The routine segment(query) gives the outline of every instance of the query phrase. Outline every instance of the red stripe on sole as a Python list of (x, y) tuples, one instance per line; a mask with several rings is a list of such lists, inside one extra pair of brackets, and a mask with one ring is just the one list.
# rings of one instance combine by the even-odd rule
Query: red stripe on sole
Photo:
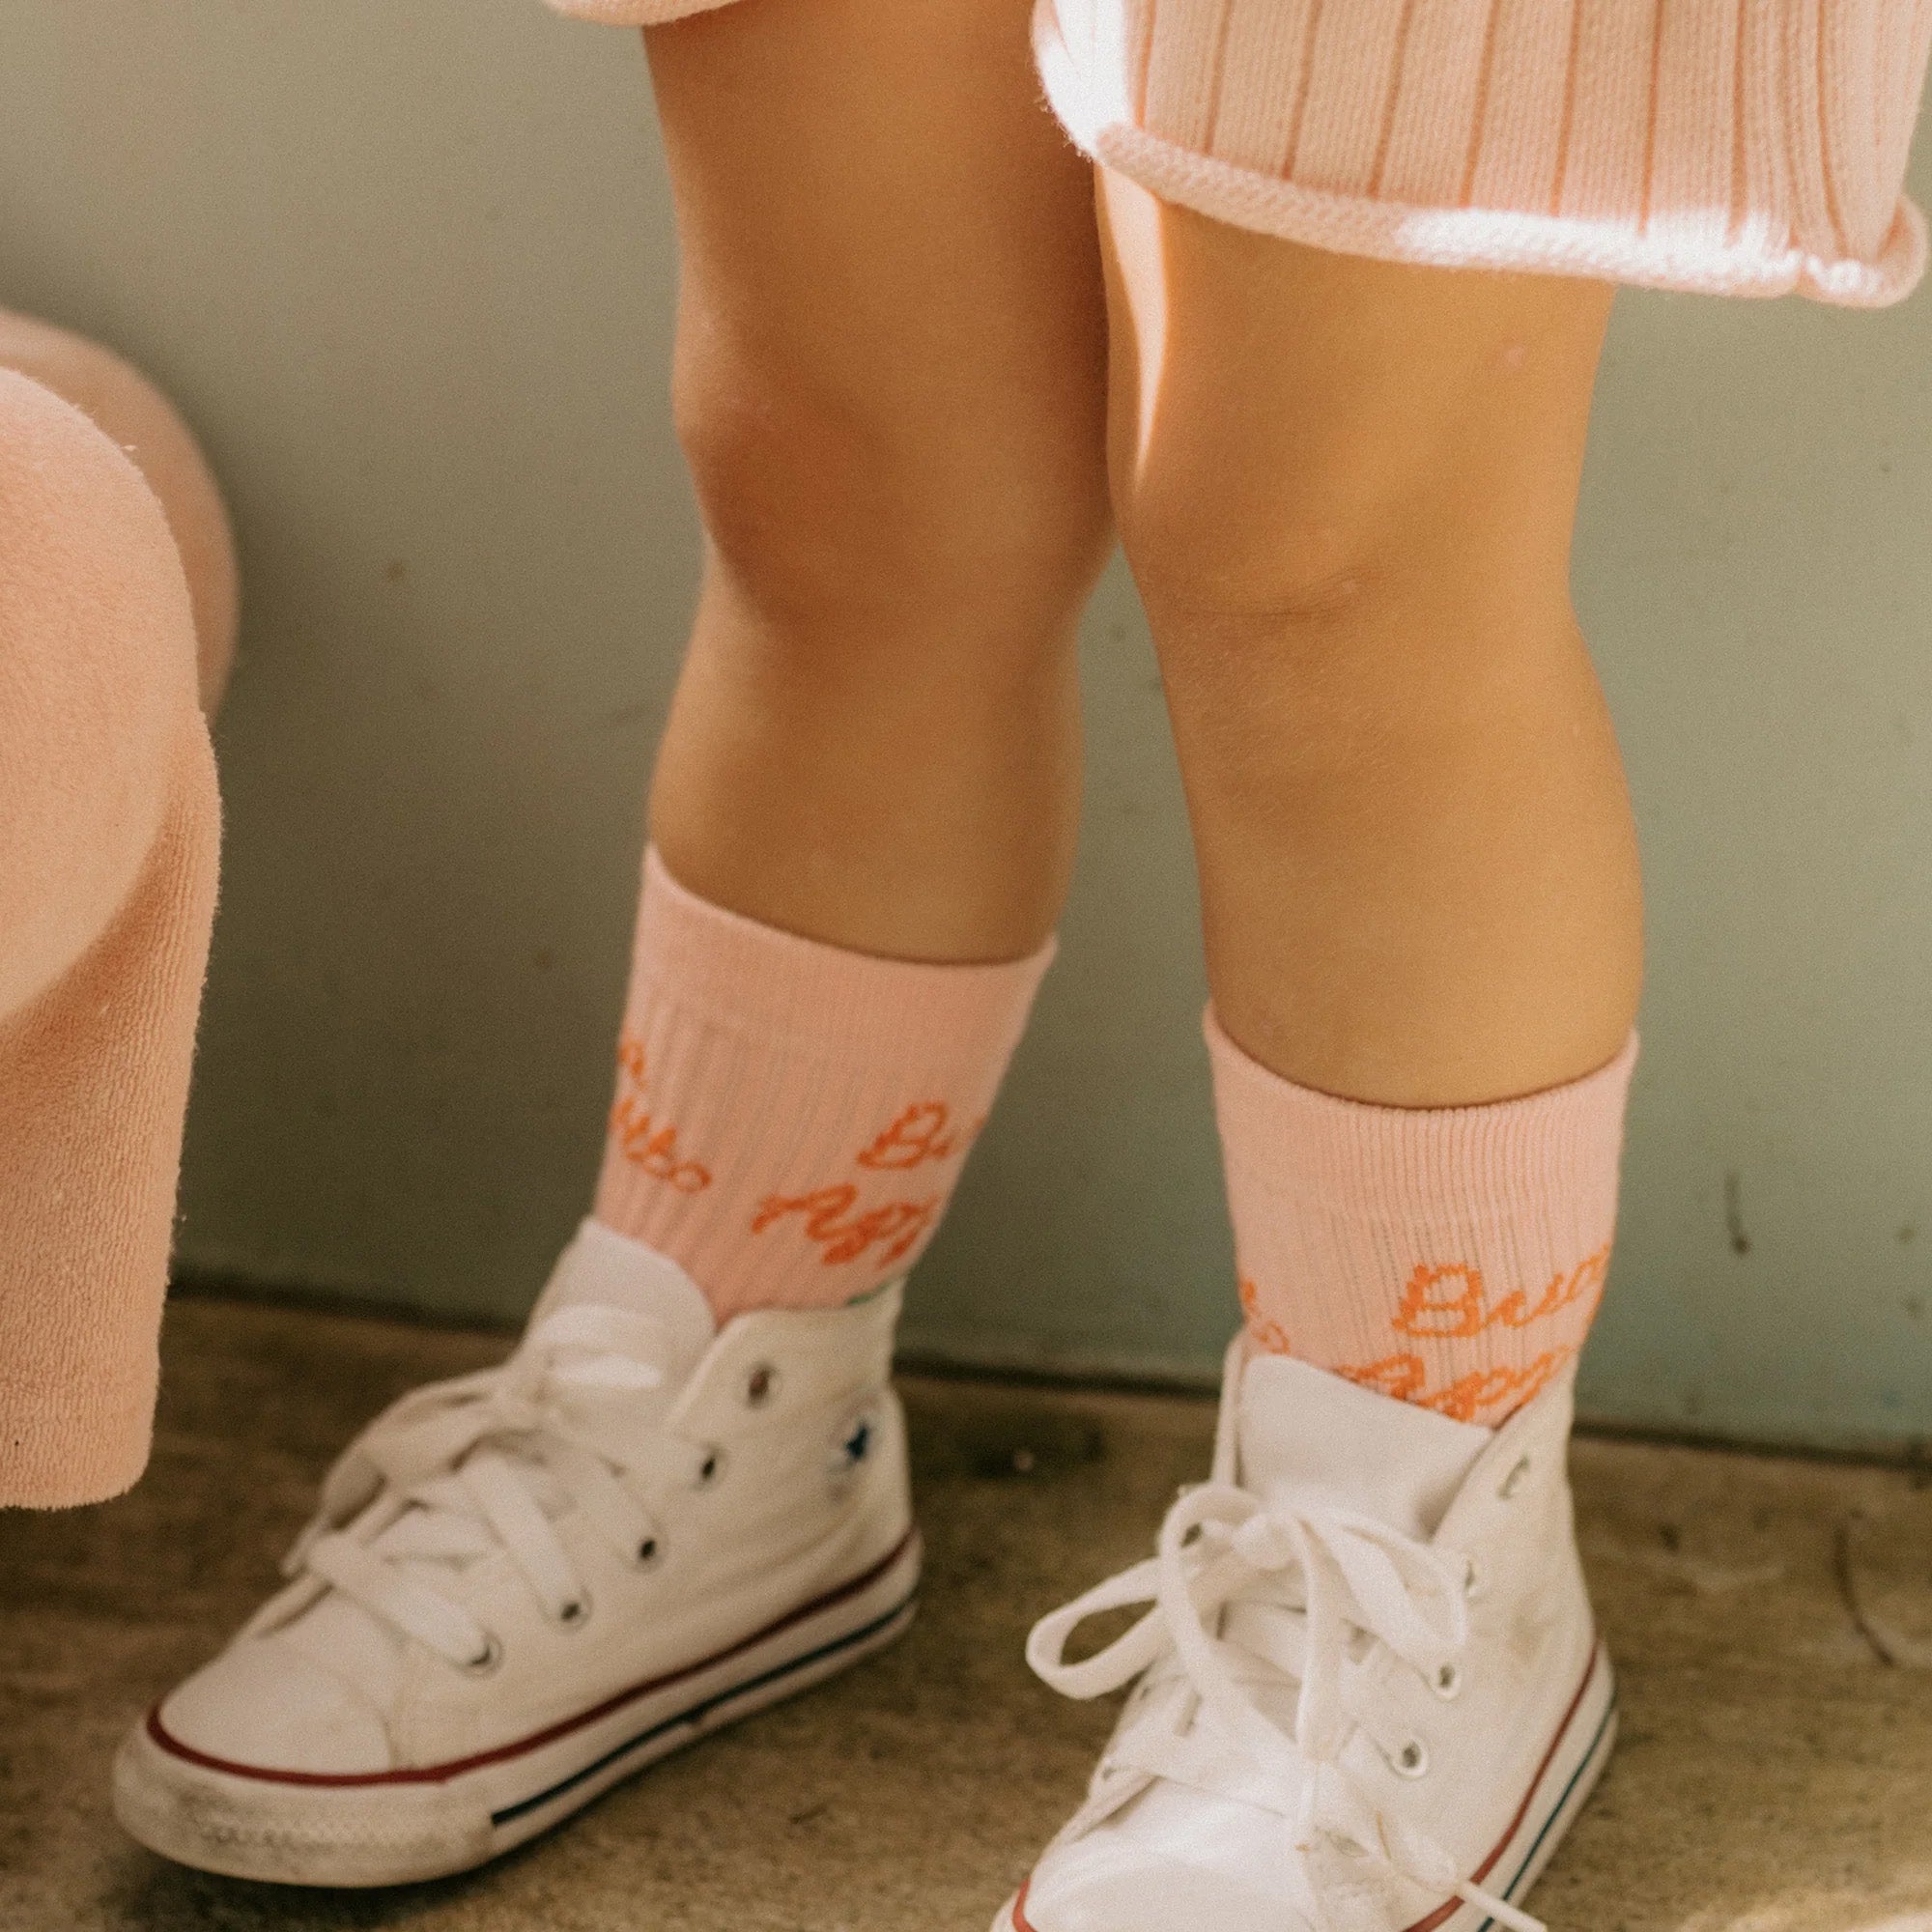
[[(1521, 1802), (1497, 1844), (1470, 1876), (1470, 1882), (1479, 1886), (1495, 1866), (1523, 1823), (1541, 1782), (1568, 1732), (1596, 1671), (1602, 1653), (1601, 1642), (1594, 1645), (1581, 1680), (1548, 1748), (1537, 1769)], [(1452, 1898), (1407, 1928), (1404, 1932), (1435, 1932), (1465, 1903), (1461, 1898)]]
[(328, 1774), (267, 1768), (231, 1761), (201, 1751), (174, 1737), (161, 1722), (159, 1702), (149, 1713), (145, 1728), (151, 1740), (169, 1754), (199, 1767), (231, 1776), (280, 1784), (326, 1788), (350, 1788), (442, 1782), (479, 1769), (507, 1761), (554, 1742), (644, 1697), (721, 1664), (798, 1624), (863, 1592), (890, 1571), (916, 1543), (917, 1529), (911, 1529), (890, 1552), (864, 1573), (720, 1652), (672, 1672), (635, 1684), (580, 1713), (504, 1746), (439, 1765), (367, 1774)]

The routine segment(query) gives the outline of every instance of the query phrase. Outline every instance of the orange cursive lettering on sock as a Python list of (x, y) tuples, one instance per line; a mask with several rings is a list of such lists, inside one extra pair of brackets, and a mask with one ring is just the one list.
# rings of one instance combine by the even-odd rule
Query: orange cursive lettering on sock
[(1496, 1325), (1521, 1328), (1574, 1304), (1585, 1295), (1601, 1294), (1610, 1251), (1605, 1244), (1571, 1270), (1554, 1275), (1532, 1306), (1522, 1289), (1515, 1290), (1492, 1306), (1489, 1304), (1481, 1269), (1459, 1264), (1418, 1266), (1410, 1277), (1392, 1325), (1397, 1331), (1420, 1339), (1464, 1339)]
[(946, 1133), (950, 1118), (949, 1107), (940, 1101), (922, 1101), (908, 1106), (857, 1158), (858, 1165), (876, 1170), (908, 1170), (929, 1160), (942, 1160), (953, 1154), (961, 1144), (961, 1135)]
[(806, 1238), (820, 1244), (825, 1264), (837, 1264), (859, 1259), (878, 1244), (884, 1248), (874, 1259), (877, 1265), (888, 1265), (907, 1254), (935, 1223), (941, 1204), (939, 1196), (921, 1202), (895, 1202), (857, 1212), (859, 1194), (855, 1184), (846, 1181), (796, 1197), (767, 1196), (752, 1219), (751, 1233), (760, 1234), (790, 1214), (804, 1215)]
[(617, 1058), (626, 1086), (612, 1106), (609, 1124), (611, 1135), (626, 1160), (683, 1194), (697, 1194), (712, 1184), (712, 1175), (702, 1163), (680, 1156), (676, 1127), (656, 1122), (644, 1100), (645, 1053), (641, 1042), (633, 1036), (620, 1037)]
[(1259, 1303), (1259, 1291), (1256, 1284), (1248, 1277), (1241, 1277), (1238, 1284), (1239, 1297), (1245, 1316), (1248, 1334), (1257, 1347), (1266, 1352), (1289, 1354), (1293, 1352), (1287, 1333), (1280, 1323), (1262, 1312)]
[(646, 1061), (643, 1043), (634, 1035), (627, 1032), (620, 1034), (617, 1045), (617, 1060), (620, 1070), (631, 1082), (640, 1088), (644, 1085)]
[(1578, 1352), (1575, 1347), (1565, 1346), (1543, 1352), (1525, 1365), (1494, 1367), (1467, 1374), (1435, 1390), (1429, 1390), (1427, 1367), (1418, 1353), (1400, 1353), (1362, 1367), (1338, 1367), (1334, 1372), (1375, 1392), (1439, 1412), (1457, 1421), (1474, 1422), (1486, 1411), (1506, 1404), (1511, 1411), (1525, 1406)]

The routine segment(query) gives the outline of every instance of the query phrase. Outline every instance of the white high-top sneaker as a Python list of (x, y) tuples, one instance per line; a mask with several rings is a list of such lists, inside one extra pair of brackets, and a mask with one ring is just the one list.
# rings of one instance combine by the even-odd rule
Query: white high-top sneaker
[(114, 1805), (124, 1827), (149, 1847), (196, 1867), (259, 1879), (351, 1887), (414, 1880), (474, 1866), (556, 1823), (622, 1777), (702, 1734), (829, 1676), (897, 1635), (911, 1618), (921, 1552), (910, 1516), (902, 1413), (888, 1379), (898, 1286), (839, 1311), (746, 1313), (717, 1331), (704, 1296), (672, 1262), (589, 1221), (565, 1252), (514, 1355), (501, 1367), (420, 1389), (389, 1408), (345, 1454), (326, 1482), (320, 1512), (284, 1565), (292, 1580), (215, 1660), (164, 1697), (126, 1742), (115, 1764)]
[[(997, 1920), (995, 1932), (1542, 1932), (1519, 1905), (1587, 1796), (1607, 1755), (1614, 1729), (1614, 1690), (1576, 1556), (1565, 1458), (1573, 1397), (1566, 1378), (1493, 1433), (1390, 1400), (1286, 1356), (1244, 1354), (1232, 1350), (1211, 1481), (1182, 1493), (1160, 1529), (1158, 1554), (1042, 1621), (1028, 1657), (1045, 1681), (1075, 1697), (1094, 1696), (1139, 1678), (1083, 1805)], [(1085, 1617), (1143, 1602), (1154, 1606), (1114, 1644), (1078, 1664), (1062, 1661), (1065, 1642)]]

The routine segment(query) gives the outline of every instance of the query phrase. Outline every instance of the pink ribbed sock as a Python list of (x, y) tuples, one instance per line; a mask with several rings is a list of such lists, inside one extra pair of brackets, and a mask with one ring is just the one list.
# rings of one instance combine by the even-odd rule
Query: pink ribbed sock
[(838, 1306), (904, 1274), (931, 1237), (992, 1101), (1053, 949), (1006, 965), (919, 964), (877, 958), (794, 936), (709, 903), (675, 882), (653, 850), (646, 857), (629, 999), (619, 1048), (619, 1078), (595, 1206), (597, 1219), (673, 1257), (705, 1292), (721, 1321), (749, 1308)]
[(1461, 1420), (1497, 1425), (1577, 1357), (1602, 1294), (1613, 1234), (1625, 1102), (1636, 1050), (1634, 1036), (1612, 1063), (1581, 1080), (1519, 1100), (1453, 1109), (1400, 1109), (1364, 1104), (1303, 1089), (1261, 1066), (1231, 1040), (1210, 1014), (1207, 1023), (1244, 1310), (1253, 1342)]

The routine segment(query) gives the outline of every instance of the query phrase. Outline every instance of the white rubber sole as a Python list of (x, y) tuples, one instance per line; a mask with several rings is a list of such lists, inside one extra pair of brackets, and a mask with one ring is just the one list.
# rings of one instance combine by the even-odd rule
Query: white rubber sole
[(592, 1705), (582, 1721), (449, 1767), (360, 1779), (312, 1779), (251, 1773), (198, 1757), (169, 1737), (155, 1714), (126, 1740), (113, 1766), (113, 1808), (125, 1831), (153, 1851), (198, 1869), (269, 1882), (352, 1888), (408, 1883), (476, 1867), (559, 1823), (615, 1784), (685, 1745), (835, 1675), (900, 1635), (913, 1617), (922, 1548), (915, 1531), (874, 1570), (720, 1655)]
[[(1529, 1893), (1594, 1788), (1613, 1747), (1617, 1718), (1614, 1677), (1605, 1650), (1598, 1643), (1587, 1675), (1512, 1828), (1475, 1876), (1476, 1882), (1510, 1903), (1520, 1905)], [(1406, 1928), (1405, 1932), (1494, 1932), (1498, 1922), (1481, 1908), (1452, 1899)], [(1005, 1906), (994, 1921), (992, 1932), (1052, 1932), (1052, 1928), (1036, 1926), (1023, 1916), (1024, 1889)]]

